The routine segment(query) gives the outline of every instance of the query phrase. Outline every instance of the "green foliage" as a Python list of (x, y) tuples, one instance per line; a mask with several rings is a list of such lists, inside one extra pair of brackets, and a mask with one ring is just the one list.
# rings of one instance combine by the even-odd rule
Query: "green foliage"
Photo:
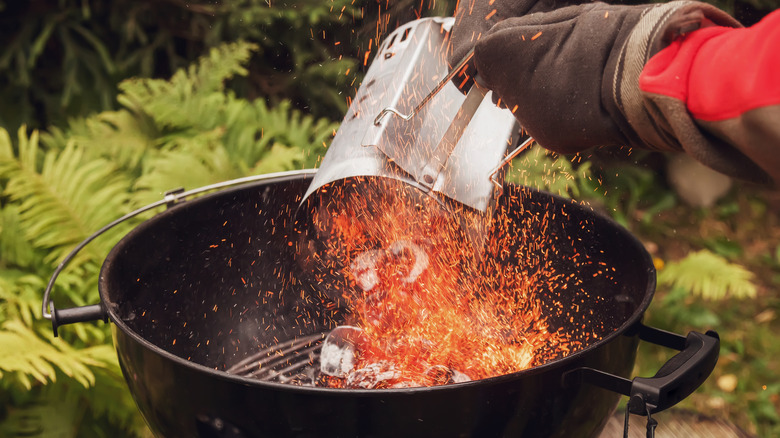
[[(33, 247), (44, 249), (48, 252), (43, 262), (55, 264), (60, 262), (73, 247), (102, 225), (105, 218), (124, 210), (128, 197), (129, 180), (105, 159), (84, 160), (84, 151), (71, 142), (62, 150), (53, 150), (42, 154), (39, 147), (38, 134), (34, 133), (27, 139), (23, 128), (19, 131), (18, 153), (14, 154), (8, 133), (0, 132), (0, 175), (6, 180), (4, 189), (9, 201), (17, 208), (19, 221), (24, 225), (24, 235)], [(75, 265), (89, 256), (87, 250)]]
[(587, 186), (586, 180), (590, 178), (590, 162), (585, 162), (576, 167), (573, 161), (578, 159), (577, 155), (572, 161), (546, 150), (535, 143), (530, 149), (524, 152), (512, 162), (512, 166), (506, 177), (507, 181), (517, 183), (566, 197), (578, 197), (582, 195), (582, 189)]
[[(21, 385), (28, 390), (32, 388), (34, 381), (43, 384), (55, 381), (56, 377), (55, 367), (64, 374), (86, 387), (93, 385), (95, 378), (87, 366), (100, 364), (89, 359), (89, 349), (83, 349), (78, 353), (64, 341), (56, 338), (47, 342), (21, 321), (8, 320), (0, 328), (0, 351), (15, 353), (5, 354), (0, 359), (0, 379), (7, 373), (15, 373), (13, 381)], [(108, 346), (98, 346), (93, 348), (105, 348)]]
[(351, 70), (354, 74), (358, 66), (355, 48), (355, 29), (359, 27), (364, 15), (358, 2), (350, 0), (298, 0), (293, 8), (281, 2), (268, 2), (264, 0), (241, 0), (222, 3), (218, 12), (223, 18), (217, 21), (207, 40), (212, 42), (216, 38), (228, 41), (246, 39), (259, 44), (262, 58), (251, 64), (254, 82), (264, 97), (274, 99), (284, 96), (292, 100), (300, 107), (317, 114), (326, 114), (335, 119), (340, 118), (346, 109), (344, 93), (354, 77), (347, 74)]
[[(228, 80), (248, 74), (246, 66), (256, 45), (239, 42), (214, 48), (196, 64), (175, 73), (169, 80), (133, 79), (120, 83), (122, 109), (71, 121), (68, 127), (43, 132), (20, 130), (14, 139), (0, 128), (0, 276), (0, 402), (6, 403), (9, 425), (30, 410), (39, 411), (64, 403), (62, 393), (83, 408), (67, 417), (55, 416), (58, 422), (70, 421), (75, 436), (144, 436), (147, 432), (127, 391), (110, 340), (109, 325), (77, 324), (61, 329), (61, 338), (52, 338), (50, 325), (39, 318), (41, 293), (56, 265), (81, 241), (117, 217), (161, 198), (163, 192), (183, 185), (192, 188), (233, 178), (310, 166), (333, 135), (337, 124), (302, 113), (286, 101), (273, 106), (262, 100), (248, 101), (225, 87)], [(100, 265), (112, 245), (138, 221), (134, 220), (118, 226), (83, 249), (60, 276), (52, 292), (59, 308), (92, 304), (98, 301), (96, 282)]]
[(11, 205), (4, 208), (0, 211), (0, 254), (2, 254), (2, 260), (5, 264), (9, 264), (25, 268), (30, 267), (34, 260), (34, 249), (31, 243), (23, 237), (19, 213), (19, 209), (15, 206)]
[(225, 90), (224, 83), (235, 75), (248, 73), (242, 66), (255, 46), (243, 43), (235, 43), (216, 49), (186, 72), (180, 71), (169, 81), (138, 79), (125, 81), (121, 86), (123, 92), (119, 99), (131, 113), (141, 114), (154, 126), (156, 135), (142, 143), (157, 145), (144, 164), (143, 174), (136, 181), (139, 199), (148, 202), (158, 199), (161, 193), (175, 186), (196, 187), (243, 176), (310, 166), (317, 155), (303, 152), (323, 147), (334, 133), (338, 125), (325, 119), (317, 119), (292, 108), (288, 100), (271, 108), (262, 100), (249, 101), (237, 98), (233, 92)]
[[(249, 73), (244, 66), (253, 50), (257, 49), (257, 45), (241, 43), (232, 43), (213, 49), (196, 64), (176, 72), (169, 80), (132, 78), (124, 81), (120, 86), (122, 93), (118, 99), (123, 106), (132, 111), (153, 115), (155, 123), (160, 129), (190, 127), (195, 126), (205, 130), (211, 130), (218, 126), (222, 110), (229, 96), (223, 93), (225, 82), (237, 75), (244, 76)], [(166, 99), (158, 98), (166, 95)]]
[(752, 282), (753, 274), (740, 265), (730, 263), (725, 259), (709, 251), (704, 250), (692, 253), (680, 261), (668, 263), (658, 275), (659, 284), (686, 291), (695, 296), (710, 300), (721, 300), (728, 297), (741, 298), (755, 298), (757, 294), (756, 285)]
[(546, 150), (535, 144), (513, 161), (511, 168), (507, 175), (507, 181), (518, 183), (562, 196), (583, 200), (603, 209), (622, 225), (629, 227), (634, 217), (639, 217), (642, 223), (648, 223), (657, 214), (676, 205), (676, 197), (672, 192), (662, 189), (664, 185), (656, 171), (625, 162), (611, 163), (607, 165), (584, 159), (580, 154), (569, 157), (565, 157)]
[(25, 122), (41, 129), (50, 123), (63, 124), (68, 118), (117, 109), (118, 84), (127, 77), (165, 77), (185, 66), (210, 49), (229, 41), (244, 39), (254, 41), (259, 47), (252, 64), (252, 76), (242, 80), (240, 85), (250, 96), (262, 95), (276, 102), (292, 98), (300, 108), (306, 107), (320, 115), (342, 113), (345, 109), (344, 96), (353, 78), (345, 73), (350, 69), (356, 74), (354, 30), (363, 18), (363, 13), (353, 0), (314, 0), (296, 1), (292, 6), (282, 2), (261, 0), (222, 1), (200, 0), (63, 0), (55, 2), (20, 1), (5, 3), (0, 25), (4, 30), (0, 38), (0, 91), (5, 98), (0, 107), (0, 126), (14, 130)]
[(27, 326), (32, 326), (37, 315), (40, 311), (40, 292), (45, 284), (42, 278), (19, 269), (3, 269), (0, 273), (0, 313), (6, 320), (19, 320)]
[(586, 181), (589, 187), (583, 190), (590, 200), (602, 204), (615, 220), (628, 228), (635, 218), (639, 219), (640, 223), (647, 224), (659, 213), (672, 207), (676, 204), (676, 197), (673, 192), (665, 189), (665, 185), (657, 170), (642, 167), (634, 163), (620, 162), (595, 169), (594, 175)]

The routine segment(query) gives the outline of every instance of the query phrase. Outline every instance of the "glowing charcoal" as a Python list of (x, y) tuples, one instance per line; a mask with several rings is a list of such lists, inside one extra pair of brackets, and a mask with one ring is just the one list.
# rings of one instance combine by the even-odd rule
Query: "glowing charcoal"
[(419, 245), (407, 240), (393, 242), (389, 249), (390, 253), (393, 257), (411, 265), (411, 267), (402, 279), (406, 283), (414, 283), (417, 279), (429, 265), (429, 261), (428, 256), (424, 249)]
[(436, 365), (429, 368), (425, 371), (425, 375), (430, 381), (431, 385), (442, 385), (446, 384), (467, 382), (471, 380), (467, 375), (451, 368), (441, 365)]
[[(351, 335), (333, 334), (323, 347), (323, 372), (332, 378), (320, 380), (322, 386), (353, 388), (391, 388), (448, 384), (491, 377), (523, 370), (569, 354), (580, 347), (580, 340), (556, 330), (548, 330), (547, 317), (565, 312), (575, 315), (579, 310), (543, 307), (538, 293), (577, 293), (579, 281), (576, 275), (557, 271), (552, 262), (560, 244), (547, 229), (551, 218), (546, 215), (532, 216), (520, 225), (499, 214), (494, 217), (492, 235), (505, 237), (488, 241), (486, 258), (479, 262), (474, 259), (460, 227), (432, 198), (421, 197), (414, 190), (367, 178), (358, 184), (332, 187), (335, 196), (316, 206), (318, 260), (327, 260), (327, 269), (341, 277), (339, 298), (349, 311), (344, 323), (360, 328), (360, 348), (347, 343)], [(501, 263), (506, 246), (504, 238), (514, 239), (520, 264)]]
[(424, 386), (404, 379), (402, 373), (396, 369), (392, 363), (383, 361), (382, 362), (372, 363), (349, 374), (346, 381), (346, 388), (357, 389), (380, 389), (419, 386)]
[(384, 251), (380, 250), (370, 250), (362, 253), (353, 260), (350, 267), (357, 285), (365, 292), (371, 291), (380, 281), (376, 268), (377, 263), (386, 255)]
[(365, 343), (365, 338), (360, 328), (349, 326), (339, 326), (330, 332), (323, 342), (320, 354), (320, 371), (326, 375), (340, 378), (344, 377), (354, 369), (360, 353), (359, 350), (361, 343)]

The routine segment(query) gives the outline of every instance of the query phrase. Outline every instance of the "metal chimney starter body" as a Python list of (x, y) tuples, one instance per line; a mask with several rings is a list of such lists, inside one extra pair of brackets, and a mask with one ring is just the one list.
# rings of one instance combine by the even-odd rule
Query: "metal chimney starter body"
[(380, 46), (348, 111), (303, 199), (304, 203), (313, 194), (328, 184), (356, 177), (381, 177), (411, 185), (447, 204), (452, 201), (467, 207), (478, 215), (490, 217), (503, 180), (502, 166), (507, 152), (518, 144), (520, 129), (512, 113), (495, 105), (488, 91), (474, 86), (466, 97), (448, 80), (442, 84), (450, 72), (446, 59), (448, 35), (455, 18), (424, 18), (407, 23), (388, 35)]

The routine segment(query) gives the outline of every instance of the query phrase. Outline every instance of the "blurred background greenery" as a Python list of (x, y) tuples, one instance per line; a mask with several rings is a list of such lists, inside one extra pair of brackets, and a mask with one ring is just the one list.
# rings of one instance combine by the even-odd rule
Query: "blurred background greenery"
[[(452, 14), (454, 0), (239, 0), (227, 1), (147, 0), (0, 0), (0, 279), (0, 436), (112, 437), (149, 435), (127, 390), (114, 353), (108, 324), (76, 324), (61, 331), (61, 338), (52, 338), (50, 325), (39, 317), (42, 291), (55, 267), (76, 244), (116, 217), (161, 198), (164, 191), (181, 186), (191, 188), (248, 175), (315, 166), (336, 129), (381, 38), (399, 24), (423, 16)], [(647, 316), (652, 325), (678, 332), (715, 328), (722, 337), (721, 359), (711, 379), (682, 405), (705, 414), (728, 419), (758, 436), (780, 436), (780, 345), (775, 336), (780, 326), (780, 229), (777, 225), (780, 197), (761, 188), (734, 183), (709, 203), (686, 202), (670, 179), (670, 157), (646, 152), (597, 150), (584, 155), (562, 158), (535, 147), (514, 161), (509, 179), (587, 202), (613, 217), (645, 241), (659, 271), (659, 289)], [(110, 247), (139, 221), (129, 221), (88, 246), (61, 276), (53, 292), (59, 308), (98, 302), (96, 275)], [(778, 6), (778, 0), (728, 0), (715, 3), (749, 25)], [(642, 346), (636, 372), (644, 376), (654, 373), (670, 352)]]

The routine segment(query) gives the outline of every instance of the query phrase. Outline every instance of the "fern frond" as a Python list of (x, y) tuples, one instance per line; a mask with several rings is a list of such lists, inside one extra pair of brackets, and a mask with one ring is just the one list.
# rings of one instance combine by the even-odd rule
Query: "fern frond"
[(343, 94), (337, 86), (347, 86), (352, 79), (347, 73), (359, 69), (359, 65), (354, 59), (348, 58), (332, 59), (315, 63), (313, 59), (299, 61), (300, 72), (291, 80), (291, 86), (307, 90), (305, 95), (313, 101), (325, 103), (338, 110), (339, 115), (345, 113), (348, 108), (347, 102)]
[[(14, 156), (11, 150), (0, 145), (0, 178), (7, 179), (5, 194), (18, 205), (19, 216), (27, 238), (35, 247), (49, 251), (44, 260), (48, 263), (55, 264), (62, 260), (73, 247), (98, 229), (118, 216), (120, 212), (127, 210), (129, 181), (109, 162), (103, 159), (84, 160), (84, 150), (70, 143), (64, 150), (41, 153), (38, 140), (38, 134), (35, 130), (28, 139), (22, 127), (19, 133), (19, 156)], [(89, 259), (100, 259), (109, 248), (99, 249), (93, 245), (87, 247), (74, 261), (74, 265)]]
[(743, 267), (729, 262), (723, 258), (707, 250), (703, 250), (690, 254), (680, 261), (667, 263), (663, 269), (659, 272), (658, 279), (659, 284), (688, 291), (692, 294), (710, 300), (720, 300), (728, 297), (741, 298), (754, 298), (757, 293), (757, 288), (753, 281), (754, 274)]
[(0, 270), (0, 320), (15, 319), (19, 319), (27, 325), (31, 327), (40, 309), (41, 297), (41, 291), (44, 289), (45, 283), (42, 278), (27, 272), (11, 269)]
[(174, 128), (184, 128), (195, 127), (207, 130), (215, 128), (226, 99), (223, 82), (237, 75), (245, 76), (248, 72), (244, 66), (252, 51), (257, 49), (256, 45), (241, 41), (212, 48), (208, 56), (200, 58), (199, 62), (184, 70), (177, 71), (170, 80), (150, 79), (128, 79), (120, 84), (121, 93), (117, 100), (124, 106), (132, 111), (147, 114), (161, 127)]
[(85, 119), (76, 119), (69, 122), (67, 132), (55, 127), (50, 128), (47, 132), (41, 133), (41, 142), (51, 149), (64, 149), (72, 142), (84, 149), (87, 158), (96, 158), (100, 157), (110, 160), (118, 167), (137, 174), (141, 161), (146, 153), (157, 145), (155, 141), (158, 132), (149, 118), (142, 114), (134, 114), (125, 110), (103, 112)]
[(5, 266), (30, 267), (36, 259), (35, 250), (29, 240), (25, 238), (21, 221), (18, 209), (16, 205), (8, 205), (0, 211), (0, 256)]
[[(270, 128), (275, 142), (290, 146), (295, 146), (308, 149), (312, 147), (319, 147), (329, 141), (338, 127), (338, 123), (323, 119), (316, 119), (309, 115), (305, 115), (299, 111), (292, 109), (289, 101), (283, 101), (276, 107), (270, 110), (266, 109), (264, 114), (261, 110), (261, 121), (265, 116), (274, 115), (265, 125)], [(263, 106), (261, 101), (259, 107)]]
[[(225, 136), (224, 143), (233, 160), (246, 166), (252, 173), (280, 171), (294, 168), (296, 164), (300, 167), (312, 165), (318, 156), (324, 153), (325, 147), (330, 141), (339, 124), (323, 118), (317, 119), (310, 115), (305, 115), (298, 110), (292, 108), (290, 101), (283, 101), (271, 108), (263, 100), (256, 100), (250, 108), (246, 108), (242, 113), (233, 115)], [(277, 152), (284, 153), (286, 157), (276, 157)]]
[(530, 149), (522, 154), (512, 162), (512, 167), (505, 178), (509, 181), (557, 194), (564, 197), (579, 196), (582, 184), (580, 180), (586, 178), (589, 171), (589, 163), (585, 163), (576, 170), (570, 161), (560, 156), (555, 156), (537, 144), (534, 144)]
[(59, 338), (51, 338), (47, 343), (38, 334), (19, 320), (8, 320), (0, 326), (0, 379), (7, 373), (13, 373), (19, 383), (28, 389), (32, 387), (33, 380), (44, 384), (56, 381), (56, 369), (86, 387), (93, 385), (95, 378), (89, 366), (102, 366), (99, 362), (86, 355), (79, 353)]
[(145, 204), (160, 200), (166, 191), (179, 187), (192, 189), (210, 184), (243, 176), (234, 165), (220, 140), (223, 133), (222, 129), (186, 137), (181, 135), (172, 137), (164, 150), (154, 157), (147, 160), (145, 173), (136, 181), (137, 191), (134, 195), (134, 201), (139, 204)]
[(290, 147), (279, 144), (274, 144), (267, 155), (256, 164), (250, 173), (260, 175), (260, 174), (269, 173), (285, 170), (291, 170), (295, 168), (295, 164), (303, 162), (305, 158), (304, 152), (298, 148)]

